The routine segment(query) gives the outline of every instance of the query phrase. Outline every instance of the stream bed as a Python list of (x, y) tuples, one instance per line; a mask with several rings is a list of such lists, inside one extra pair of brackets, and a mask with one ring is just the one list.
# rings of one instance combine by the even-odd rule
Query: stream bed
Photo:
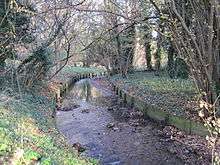
[(84, 146), (82, 147), (86, 150), (80, 154), (82, 156), (95, 158), (100, 160), (100, 164), (107, 165), (180, 165), (185, 164), (179, 158), (167, 151), (166, 147), (170, 144), (165, 142), (158, 132), (161, 128), (153, 122), (144, 118), (142, 113), (123, 104), (123, 102), (112, 91), (110, 84), (106, 83), (100, 83), (100, 78), (95, 79), (83, 79), (76, 83), (72, 89), (64, 99), (62, 109), (57, 112), (56, 122), (59, 130), (67, 139), (70, 144)]

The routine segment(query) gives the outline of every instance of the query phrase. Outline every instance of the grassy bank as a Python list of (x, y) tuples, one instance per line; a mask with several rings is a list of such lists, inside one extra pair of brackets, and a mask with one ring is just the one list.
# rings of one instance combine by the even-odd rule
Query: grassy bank
[(65, 66), (62, 70), (62, 71), (58, 73), (54, 79), (61, 81), (65, 81), (69, 78), (72, 78), (74, 75), (79, 74), (87, 74), (91, 73), (98, 74), (102, 73), (106, 70), (102, 69), (93, 67), (79, 67), (69, 66)]
[(147, 103), (165, 111), (172, 113), (173, 115), (184, 116), (191, 119), (200, 120), (197, 118), (197, 114), (196, 107), (197, 109), (196, 96), (196, 90), (194, 85), (192, 81), (188, 80), (180, 79), (171, 79), (166, 76), (157, 76), (153, 73), (145, 72), (138, 72), (133, 74), (129, 74), (127, 79), (123, 79), (118, 75), (112, 77), (111, 80), (123, 89), (135, 96), (141, 98), (147, 102)]
[(67, 145), (65, 138), (59, 133), (55, 127), (55, 121), (51, 116), (53, 112), (54, 104), (47, 98), (42, 96), (30, 95), (23, 95), (21, 100), (17, 95), (4, 92), (2, 92), (0, 98), (0, 164), (35, 164), (50, 165), (54, 164), (61, 165), (79, 165), (83, 164), (87, 165), (91, 164), (95, 164), (94, 159), (89, 161), (78, 157), (75, 151)]

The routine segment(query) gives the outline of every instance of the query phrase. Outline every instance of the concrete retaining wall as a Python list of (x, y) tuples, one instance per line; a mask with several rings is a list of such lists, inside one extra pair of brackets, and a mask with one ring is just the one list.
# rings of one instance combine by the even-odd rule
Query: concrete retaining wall
[[(204, 125), (202, 123), (198, 122), (179, 116), (175, 116), (172, 114), (164, 111), (154, 105), (150, 105), (145, 101), (140, 98), (138, 98), (121, 89), (117, 86), (113, 84), (113, 88), (116, 95), (123, 99), (123, 102), (131, 107), (135, 107), (137, 108), (144, 113), (145, 116), (159, 123), (161, 123), (174, 126), (181, 130), (185, 131), (189, 134), (195, 134), (199, 135), (204, 136), (208, 134), (208, 132)], [(76, 75), (68, 81), (61, 86), (59, 90), (56, 91), (54, 98), (59, 107), (59, 105), (61, 105), (62, 99), (69, 92), (76, 82), (82, 79), (87, 78), (91, 78), (99, 76), (104, 76), (108, 74), (104, 71), (103, 73), (97, 74), (92, 73), (86, 74), (80, 74)]]
[(103, 72), (98, 74), (92, 73), (82, 74), (78, 74), (74, 76), (66, 82), (65, 83), (61, 83), (61, 85), (59, 89), (55, 92), (54, 96), (54, 100), (59, 108), (60, 104), (61, 105), (62, 100), (66, 95), (72, 88), (76, 82), (82, 79), (89, 78), (91, 78), (99, 76), (103, 76), (107, 75), (107, 72)]
[(166, 112), (162, 110), (154, 105), (151, 105), (149, 104), (145, 101), (140, 98), (138, 98), (121, 89), (118, 86), (114, 85), (113, 84), (113, 88), (116, 94), (120, 96), (119, 97), (123, 99), (123, 102), (132, 107), (135, 107), (144, 113), (145, 117), (147, 117), (159, 123), (163, 123), (163, 124), (175, 126), (177, 128), (189, 134), (196, 134), (202, 136), (204, 136), (208, 134), (208, 130), (206, 128), (202, 123), (191, 120), (180, 116), (176, 116), (168, 112)]

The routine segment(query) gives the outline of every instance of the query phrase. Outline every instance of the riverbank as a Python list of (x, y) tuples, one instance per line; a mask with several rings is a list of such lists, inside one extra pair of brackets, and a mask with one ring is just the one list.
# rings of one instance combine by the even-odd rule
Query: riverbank
[(146, 116), (159, 123), (174, 126), (179, 129), (184, 131), (189, 134), (195, 134), (199, 135), (204, 136), (208, 135), (208, 131), (201, 120), (198, 115), (198, 109), (197, 94), (195, 88), (190, 80), (176, 79), (171, 79), (167, 77), (157, 75), (153, 72), (136, 72), (136, 73), (128, 75), (128, 78), (122, 78), (118, 75), (111, 77), (110, 80), (113, 83), (115, 92), (128, 104), (131, 106), (134, 106), (143, 112)]
[[(199, 155), (201, 159), (210, 160), (211, 152), (210, 147), (205, 139), (206, 135), (208, 135), (208, 131), (198, 116), (198, 111), (197, 94), (193, 83), (188, 80), (180, 80), (176, 79), (174, 80), (167, 77), (161, 76), (159, 77), (153, 73), (146, 72), (138, 73), (128, 75), (128, 79), (124, 79), (117, 75), (110, 78), (110, 80), (113, 84), (115, 92), (119, 97), (123, 99), (125, 103), (132, 107), (134, 106), (143, 112), (145, 116), (157, 122), (158, 124), (168, 126), (169, 133), (165, 133), (165, 135), (168, 134), (168, 139), (175, 142), (167, 148), (171, 146), (184, 146), (187, 150), (189, 149)], [(216, 143), (216, 149), (217, 153), (220, 152), (220, 138)], [(174, 153), (178, 153), (181, 147), (177, 147), (175, 149), (171, 148), (170, 152)], [(166, 128), (164, 132), (167, 132)]]
[[(210, 164), (211, 158), (211, 149), (208, 144), (206, 139), (202, 136), (189, 134), (175, 127), (164, 124), (166, 125), (150, 120), (154, 124), (159, 126), (160, 128), (157, 132), (156, 134), (161, 138), (160, 140), (165, 143), (166, 147), (165, 147), (167, 151), (175, 155), (179, 158), (183, 160), (186, 164), (190, 164), (194, 165), (196, 164), (205, 165)], [(98, 79), (100, 80), (96, 80), (97, 84), (101, 84), (101, 86), (105, 86), (102, 88), (107, 89), (114, 89), (114, 85), (109, 85), (109, 79)], [(216, 147), (217, 151), (220, 151), (220, 140), (216, 143)], [(122, 103), (129, 108), (133, 109), (128, 104), (124, 103), (124, 101), (122, 98)], [(113, 105), (113, 109), (115, 109), (114, 107)], [(122, 113), (126, 113), (126, 110), (125, 112)], [(98, 87), (98, 85), (95, 86)], [(148, 117), (147, 120), (149, 119)]]
[(160, 141), (161, 137), (157, 136), (158, 127), (149, 121), (148, 120), (144, 120), (142, 114), (135, 110), (123, 106), (122, 100), (117, 97), (110, 86), (109, 82), (105, 81), (105, 78), (95, 78), (93, 79), (85, 79), (78, 81), (70, 92), (64, 99), (62, 108), (57, 113), (57, 126), (62, 133), (66, 136), (70, 144), (77, 144), (86, 150), (81, 154), (86, 157), (91, 157), (100, 160), (100, 163), (104, 165), (117, 164), (119, 165), (124, 164), (159, 164), (160, 162), (164, 162), (164, 164), (185, 164), (173, 154), (166, 152), (166, 143)]
[(62, 109), (58, 112), (57, 123), (60, 130), (69, 140), (69, 144), (79, 144), (86, 149), (82, 154), (100, 159), (101, 163), (119, 163), (123, 164), (123, 162), (132, 163), (138, 162), (141, 164), (148, 163), (155, 164), (155, 162), (164, 162), (164, 164), (181, 164), (178, 158), (182, 160), (186, 164), (198, 164), (205, 165), (210, 163), (211, 153), (207, 146), (207, 141), (202, 137), (194, 135), (189, 135), (174, 128), (173, 127), (161, 125), (148, 119), (144, 119), (141, 112), (136, 109), (128, 106), (113, 92), (113, 87), (107, 78), (95, 78), (91, 80), (82, 80), (77, 83), (64, 100)]
[[(65, 137), (59, 133), (60, 132), (56, 129), (55, 116), (55, 100), (53, 94), (60, 85), (60, 83), (64, 77), (68, 74), (71, 76), (81, 73), (86, 74), (99, 72), (91, 68), (75, 68), (71, 70), (71, 73), (66, 71), (59, 75), (60, 81), (59, 83), (53, 82), (43, 88), (35, 90), (34, 94), (26, 93), (21, 96), (10, 88), (5, 87), (5, 90), (0, 92), (0, 164), (37, 164), (39, 163), (43, 165), (61, 164), (68, 165), (88, 165), (97, 164), (96, 160), (84, 158), (80, 158), (77, 151), (72, 146), (68, 144)], [(50, 85), (54, 83), (54, 87)], [(95, 72), (91, 72), (92, 69)], [(63, 80), (69, 80), (67, 78)]]
[[(42, 96), (41, 94), (37, 95), (25, 95), (20, 99), (16, 96), (6, 92), (7, 93), (1, 94), (0, 107), (1, 118), (0, 127), (1, 139), (4, 139), (0, 147), (0, 154), (1, 158), (0, 161), (5, 162), (18, 162), (18, 164), (22, 162), (28, 163), (55, 164), (53, 163), (64, 164), (78, 164), (76, 165), (85, 164), (96, 164), (97, 160), (88, 160), (87, 158), (83, 159), (79, 157), (77, 152), (73, 150), (71, 146), (67, 144), (66, 139), (59, 133), (55, 127), (54, 119), (52, 118), (55, 105), (49, 97)], [(170, 143), (169, 146), (174, 145), (174, 147), (168, 147), (171, 153), (178, 155), (183, 155), (182, 160), (185, 156), (187, 162), (194, 160), (193, 158), (186, 158), (193, 153), (198, 151), (199, 146), (203, 154), (196, 154), (196, 157), (201, 155), (201, 159), (205, 157), (205, 160), (209, 160), (209, 155), (205, 153), (206, 149), (200, 147), (201, 141), (197, 141), (198, 138), (186, 136), (178, 131), (174, 131), (165, 129), (165, 133), (164, 130), (159, 134), (168, 134), (168, 140), (169, 142), (171, 137), (178, 141), (180, 135), (182, 138), (180, 143)], [(112, 89), (107, 81), (98, 78), (93, 85), (97, 88), (101, 88), (103, 92), (109, 93)], [(189, 149), (189, 139), (196, 141), (198, 142), (198, 146), (194, 147), (197, 149)], [(85, 87), (88, 95), (90, 90), (91, 90), (97, 94), (94, 90), (94, 88), (90, 89)], [(182, 144), (181, 142), (188, 144), (184, 146), (184, 150), (179, 149)], [(204, 140), (199, 137), (202, 142), (202, 147), (206, 146)], [(72, 75), (77, 75), (73, 72), (71, 72)], [(87, 114), (88, 109), (84, 112)], [(102, 87), (98, 86), (102, 83)], [(77, 114), (81, 115), (81, 111)], [(179, 153), (183, 151), (183, 154)], [(152, 142), (150, 141), (146, 143)]]
[(0, 164), (35, 164), (39, 163), (44, 165), (57, 164), (80, 165), (95, 164), (95, 160), (88, 160), (80, 158), (70, 145), (68, 145), (64, 136), (60, 134), (56, 128), (54, 118), (51, 117), (54, 111), (55, 105), (50, 99), (44, 96), (38, 95), (33, 95), (27, 94), (22, 96), (21, 98), (13, 93), (13, 95), (9, 92), (1, 93), (0, 99), (0, 137), (1, 141), (0, 146)]
[(133, 74), (129, 74), (127, 79), (123, 79), (118, 75), (111, 77), (111, 81), (117, 86), (121, 89), (127, 92), (135, 97), (140, 98), (144, 101), (158, 109), (170, 113), (175, 116), (180, 116), (197, 121), (201, 121), (197, 113), (198, 106), (196, 97), (197, 95), (195, 87), (192, 81), (188, 80), (180, 79), (171, 79), (166, 76), (156, 76), (154, 72), (138, 72)]

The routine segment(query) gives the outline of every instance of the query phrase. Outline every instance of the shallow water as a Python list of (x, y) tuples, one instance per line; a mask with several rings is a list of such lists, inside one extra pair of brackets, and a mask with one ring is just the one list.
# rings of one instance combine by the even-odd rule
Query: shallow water
[[(160, 128), (150, 121), (142, 118), (132, 117), (125, 115), (136, 111), (128, 107), (124, 107), (121, 101), (113, 93), (109, 87), (100, 85), (96, 79), (91, 80), (85, 79), (76, 83), (75, 85), (63, 102), (63, 108), (69, 109), (69, 111), (57, 111), (57, 126), (61, 133), (63, 133), (67, 138), (70, 144), (79, 143), (87, 149), (80, 155), (83, 156), (95, 158), (99, 159), (101, 164), (108, 165), (149, 165), (147, 164), (156, 165), (174, 165), (185, 164), (174, 155), (170, 154), (166, 149), (167, 144), (162, 141), (160, 136), (157, 133)], [(81, 106), (77, 108), (71, 108), (77, 104)]]

